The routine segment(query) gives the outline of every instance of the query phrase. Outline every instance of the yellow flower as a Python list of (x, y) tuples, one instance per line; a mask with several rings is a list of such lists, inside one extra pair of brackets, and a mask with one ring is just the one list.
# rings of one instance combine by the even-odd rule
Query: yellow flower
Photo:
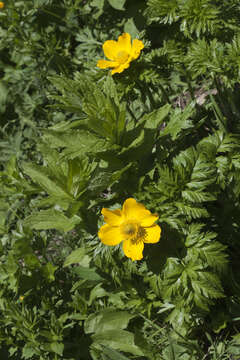
[(142, 205), (132, 198), (128, 198), (124, 203), (122, 209), (111, 210), (103, 208), (101, 213), (104, 217), (105, 224), (99, 229), (98, 235), (103, 244), (111, 246), (117, 245), (123, 241), (123, 250), (125, 255), (133, 260), (139, 260), (143, 258), (144, 243), (156, 243), (159, 241), (161, 233), (161, 228), (155, 224), (158, 218), (158, 214), (153, 214)]
[(20, 296), (19, 299), (20, 303), (21, 302), (24, 300), (24, 296)]
[(0, 9), (4, 8), (4, 3), (2, 2), (0, 2)]
[(124, 33), (118, 37), (118, 41), (111, 40), (107, 40), (103, 45), (103, 50), (106, 57), (112, 61), (102, 60), (98, 60), (97, 66), (102, 69), (113, 68), (111, 72), (112, 75), (116, 73), (121, 73), (130, 66), (130, 62), (138, 58), (142, 49), (144, 48), (143, 42), (137, 39), (133, 40), (131, 45), (131, 37), (129, 33)]

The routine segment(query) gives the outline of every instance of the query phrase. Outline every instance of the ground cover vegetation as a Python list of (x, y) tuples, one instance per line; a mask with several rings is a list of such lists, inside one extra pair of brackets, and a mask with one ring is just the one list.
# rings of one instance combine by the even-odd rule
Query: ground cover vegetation
[(240, 248), (240, 107), (240, 31), (239, 27), (240, 5), (237, 0), (35, 0), (8, 0), (0, 3), (0, 149), (0, 315), (0, 359), (65, 360), (145, 360), (219, 360), (240, 358), (240, 270), (239, 266)]

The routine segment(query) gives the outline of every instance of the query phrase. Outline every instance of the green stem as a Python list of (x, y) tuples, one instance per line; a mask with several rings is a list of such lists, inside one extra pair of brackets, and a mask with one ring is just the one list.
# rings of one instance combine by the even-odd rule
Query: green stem
[(188, 87), (191, 97), (192, 100), (195, 101), (195, 97), (193, 88), (191, 82), (188, 71), (184, 68), (184, 72), (185, 72), (186, 79), (188, 86)]
[(211, 93), (209, 94), (212, 104), (213, 108), (216, 118), (219, 122), (219, 127), (226, 132), (226, 122), (224, 117), (220, 108), (216, 102), (214, 98)]
[(133, 119), (134, 119), (135, 123), (136, 124), (138, 120), (137, 119), (131, 109), (129, 105), (127, 103), (127, 109)]

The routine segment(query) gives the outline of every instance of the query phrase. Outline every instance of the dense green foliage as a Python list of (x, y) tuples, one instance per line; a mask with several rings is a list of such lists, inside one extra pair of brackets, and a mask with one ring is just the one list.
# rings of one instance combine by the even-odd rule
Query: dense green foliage
[[(1, 146), (0, 159), (0, 355), (0, 359), (65, 360), (145, 360), (211, 360), (238, 359), (240, 355), (240, 269), (238, 265), (240, 253), (239, 241), (240, 227), (240, 31), (239, 27), (240, 3), (235, 0), (46, 0), (8, 0), (0, 11), (1, 62), (0, 98)], [(96, 234), (103, 223), (101, 208), (119, 208), (128, 197), (133, 197), (159, 216), (162, 235), (159, 243), (145, 246), (143, 260), (133, 262), (124, 256), (121, 246), (109, 247), (102, 244)], [(102, 44), (107, 40), (116, 40), (124, 31), (142, 40), (145, 46), (140, 56), (122, 73), (111, 76), (108, 70), (97, 69), (97, 60), (103, 58)]]

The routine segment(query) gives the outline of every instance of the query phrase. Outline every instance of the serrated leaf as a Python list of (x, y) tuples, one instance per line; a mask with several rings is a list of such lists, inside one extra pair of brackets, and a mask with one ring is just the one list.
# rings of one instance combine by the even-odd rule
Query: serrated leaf
[(195, 109), (192, 103), (191, 102), (182, 112), (178, 109), (174, 110), (176, 111), (170, 115), (170, 119), (167, 123), (165, 129), (161, 132), (160, 136), (164, 136), (169, 135), (171, 136), (172, 140), (176, 140), (180, 135), (183, 130), (190, 129), (194, 126), (193, 125), (189, 118), (194, 114), (195, 110)]
[(104, 5), (104, 0), (94, 0), (92, 1), (91, 2), (91, 6), (94, 6), (98, 8), (98, 9), (102, 9)]
[(64, 263), (63, 267), (66, 267), (73, 264), (78, 263), (83, 259), (86, 253), (85, 248), (80, 248), (75, 250), (74, 250), (66, 259)]
[(72, 159), (73, 159), (79, 156), (83, 156), (88, 153), (96, 153), (102, 151), (106, 148), (106, 141), (98, 137), (86, 130), (78, 130), (70, 131), (63, 133), (46, 130), (44, 136), (44, 140), (49, 143), (51, 147), (56, 148), (62, 147), (64, 149), (61, 154), (62, 157), (66, 157)]
[(69, 194), (56, 182), (50, 179), (46, 172), (44, 168), (39, 166), (27, 163), (24, 163), (23, 166), (24, 171), (33, 181), (41, 186), (48, 194), (53, 196), (56, 197), (60, 197), (64, 200), (65, 199), (73, 200), (72, 196)]
[(183, 191), (182, 192), (182, 198), (186, 200), (194, 203), (197, 202), (202, 203), (200, 202), (212, 201), (216, 200), (216, 197), (212, 194), (198, 190), (192, 191), (194, 190), (185, 190)]
[(195, 206), (191, 205), (193, 204), (186, 204), (178, 202), (175, 202), (175, 206), (176, 206), (182, 215), (188, 216), (194, 219), (200, 218), (203, 217), (208, 217), (209, 215), (206, 209), (205, 208), (197, 207), (195, 203)]
[(111, 309), (106, 309), (101, 311), (97, 314), (91, 314), (87, 319), (84, 326), (85, 328), (85, 332), (88, 333), (100, 333), (117, 329), (125, 329), (128, 325), (129, 321), (135, 316), (125, 311), (119, 311)]
[(54, 274), (58, 267), (53, 265), (53, 264), (49, 262), (41, 268), (43, 274), (48, 281), (51, 282), (55, 280), (55, 276)]
[(39, 268), (40, 266), (40, 262), (37, 256), (34, 254), (28, 253), (30, 254), (25, 254), (24, 257), (24, 261), (26, 265), (30, 268), (34, 269), (35, 268)]
[(131, 18), (127, 20), (124, 25), (124, 32), (126, 32), (130, 34), (133, 39), (135, 39), (138, 35), (139, 32), (136, 26), (133, 18)]
[(87, 280), (97, 282), (102, 281), (103, 279), (95, 270), (95, 268), (88, 268), (81, 266), (77, 266), (72, 269), (73, 272), (81, 278)]
[(25, 345), (22, 350), (22, 357), (26, 359), (32, 358), (35, 354), (36, 353), (36, 349), (34, 348), (29, 344), (25, 344)]
[(127, 357), (126, 357), (117, 351), (108, 347), (102, 346), (102, 353), (106, 355), (112, 360), (131, 360)]
[(50, 350), (55, 353), (61, 356), (62, 356), (64, 348), (64, 344), (56, 342), (52, 342), (50, 345)]
[(163, 122), (163, 121), (169, 113), (171, 109), (171, 105), (167, 104), (162, 107), (150, 113), (145, 115), (141, 120), (141, 121), (145, 121), (145, 128), (152, 129), (157, 129)]
[(62, 213), (54, 209), (49, 209), (47, 210), (43, 210), (29, 216), (24, 220), (24, 225), (31, 228), (32, 229), (40, 230), (55, 229), (66, 232), (71, 230), (82, 220), (76, 215), (70, 218), (68, 218)]
[(103, 284), (99, 283), (101, 284), (98, 284), (91, 290), (89, 298), (88, 304), (91, 305), (95, 299), (103, 297), (108, 295), (109, 294), (101, 285)]
[(108, 0), (109, 3), (114, 9), (119, 10), (125, 10), (124, 7), (124, 3), (125, 5), (126, 0)]
[(92, 177), (88, 185), (88, 190), (89, 190), (97, 194), (105, 189), (112, 184), (112, 176), (113, 176), (112, 172), (101, 168), (97, 168), (92, 175)]
[(134, 344), (134, 338), (133, 334), (125, 330), (121, 330), (111, 329), (113, 330), (109, 330), (92, 335), (92, 339), (95, 343), (110, 347), (111, 348), (125, 352), (126, 352), (130, 353), (134, 355), (142, 356), (144, 355), (140, 348)]

